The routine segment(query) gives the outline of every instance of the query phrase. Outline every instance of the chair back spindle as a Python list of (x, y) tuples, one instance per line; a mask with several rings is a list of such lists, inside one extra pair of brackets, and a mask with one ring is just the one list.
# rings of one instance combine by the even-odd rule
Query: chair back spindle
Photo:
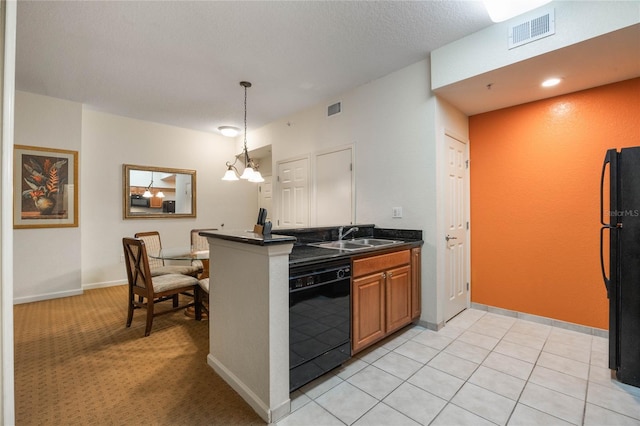
[[(142, 239), (145, 243), (147, 250), (153, 253), (158, 253), (161, 251), (162, 247), (159, 231), (151, 231), (149, 232), (140, 232), (135, 234), (135, 238)], [(149, 264), (150, 268), (160, 267), (165, 265), (164, 260), (159, 258), (149, 258)]]

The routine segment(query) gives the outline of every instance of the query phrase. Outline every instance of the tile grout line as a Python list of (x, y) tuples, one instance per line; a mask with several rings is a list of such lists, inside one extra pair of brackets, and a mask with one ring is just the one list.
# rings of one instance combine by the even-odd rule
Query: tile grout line
[[(469, 383), (468, 379), (473, 376), (473, 375), (479, 368), (483, 364), (480, 362), (477, 366), (464, 382), (452, 396), (438, 413), (432, 420), (429, 424), (432, 424), (438, 417), (446, 408), (450, 404), (485, 420), (491, 423), (495, 423), (494, 422), (479, 415), (470, 411), (469, 410), (454, 403), (452, 401), (464, 386), (465, 384)], [(467, 327), (465, 328), (463, 332), (454, 339), (439, 352), (438, 355), (444, 351), (448, 347), (467, 331), (469, 331), (469, 328), (475, 324), (482, 318), (487, 314), (483, 313), (480, 317)], [(493, 350), (490, 350), (483, 360), (484, 361), (489, 355)], [(454, 353), (449, 355), (459, 358)], [(475, 346), (469, 343), (462, 341), (465, 343)], [(491, 335), (487, 337), (492, 337)], [(444, 372), (446, 374), (450, 373)]]
[[(336, 385), (332, 386), (325, 390), (314, 398), (310, 398), (305, 392), (301, 393), (314, 402), (320, 407), (343, 424), (347, 424), (335, 416), (321, 405), (316, 402), (317, 398), (330, 391), (344, 382), (347, 382), (375, 400), (375, 404), (356, 419), (353, 423), (359, 421), (381, 403), (385, 404), (386, 407), (413, 421), (419, 422), (406, 413), (395, 408), (384, 402), (384, 399), (396, 391), (405, 383), (424, 391), (437, 398), (441, 399), (446, 402), (441, 409), (436, 412), (429, 424), (432, 424), (443, 412), (450, 404), (460, 409), (493, 423), (493, 421), (471, 411), (452, 402), (464, 386), (469, 383), (500, 396), (502, 395), (482, 386), (471, 383), (470, 379), (478, 370), (492, 353), (498, 354), (515, 359), (519, 359), (502, 353), (495, 350), (502, 342), (506, 342), (510, 344), (525, 348), (534, 349), (538, 348), (517, 342), (512, 342), (504, 338), (511, 332), (516, 332), (520, 334), (529, 335), (526, 332), (514, 330), (515, 325), (520, 321), (524, 321), (545, 326), (548, 328), (541, 346), (534, 361), (526, 379), (522, 379), (505, 372), (501, 373), (524, 381), (524, 385), (517, 395), (514, 405), (506, 419), (506, 424), (511, 421), (516, 409), (519, 404), (530, 408), (546, 415), (564, 421), (568, 421), (550, 413), (528, 405), (520, 401), (527, 385), (534, 384), (531, 380), (534, 370), (538, 367), (544, 368), (539, 362), (544, 352), (545, 353), (576, 363), (581, 363), (581, 361), (551, 352), (545, 352), (545, 348), (551, 343), (555, 342), (554, 332), (557, 328), (559, 334), (564, 331), (579, 333), (579, 331), (567, 329), (550, 324), (542, 324), (534, 321), (530, 321), (513, 317), (514, 321), (505, 329), (497, 325), (489, 323), (483, 324), (489, 327), (498, 328), (505, 332), (499, 338), (494, 335), (486, 334), (481, 331), (469, 330), (490, 313), (499, 317), (510, 317), (508, 316), (481, 310), (482, 314), (471, 322), (461, 321), (460, 327), (455, 324), (449, 324), (455, 329), (461, 330), (454, 338), (446, 334), (441, 336), (451, 340), (440, 348), (435, 348), (414, 339), (423, 333), (434, 331), (420, 326), (421, 331), (416, 333), (410, 333), (411, 337), (398, 339), (401, 343), (394, 345), (391, 350), (382, 346), (372, 349), (371, 353), (380, 348), (383, 348), (385, 352), (381, 355), (377, 356), (370, 362), (358, 357), (359, 361), (363, 362), (366, 365), (344, 379), (335, 374), (333, 375), (339, 379)], [(461, 385), (450, 398), (446, 400), (440, 396), (409, 382), (409, 380), (413, 377), (426, 366), (435, 358), (443, 353), (465, 361), (477, 364), (475, 368), (468, 375)], [(370, 366), (374, 366), (373, 367), (402, 381), (396, 386), (395, 386), (380, 399), (366, 391), (351, 383), (349, 379)], [(471, 332), (484, 337), (497, 339), (497, 341), (482, 359), (478, 362), (460, 356), (454, 353), (445, 351), (456, 342), (461, 343), (482, 349), (487, 349), (475, 343), (471, 343), (460, 339), (466, 332)], [(391, 353), (393, 353), (414, 362), (418, 362), (420, 366), (417, 370), (408, 375), (406, 379), (402, 378), (391, 372), (377, 366), (374, 363)], [(587, 373), (581, 417), (579, 424), (584, 425), (586, 420), (587, 398), (592, 384), (590, 379), (594, 366), (592, 362), (594, 358), (594, 337), (600, 337), (590, 333), (591, 340), (588, 349)], [(412, 357), (395, 351), (409, 342), (412, 342), (437, 351), (434, 356), (431, 357), (424, 363)], [(537, 385), (552, 390), (566, 396), (578, 399), (572, 394), (541, 385)], [(552, 371), (580, 379), (582, 377), (551, 368)], [(614, 413), (633, 419), (633, 417), (623, 414), (608, 407), (601, 407)], [(459, 379), (460, 378), (438, 368), (430, 366), (430, 367), (448, 375)], [(532, 329), (531, 337), (540, 338), (539, 334), (533, 333)], [(394, 339), (389, 339), (388, 342), (394, 341)], [(493, 370), (490, 366), (485, 368)], [(474, 358), (473, 352), (470, 358)], [(555, 337), (563, 337), (561, 336), (555, 335)], [(553, 337), (554, 342), (550, 342)], [(299, 409), (307, 404), (303, 404)], [(522, 359), (523, 362), (529, 362)]]
[(582, 424), (583, 426), (586, 419), (586, 415), (587, 401), (590, 384), (591, 371), (592, 367), (591, 361), (593, 353), (593, 339), (592, 337), (591, 345), (589, 353), (589, 359), (586, 384), (585, 390), (585, 394), (583, 410), (582, 417)]

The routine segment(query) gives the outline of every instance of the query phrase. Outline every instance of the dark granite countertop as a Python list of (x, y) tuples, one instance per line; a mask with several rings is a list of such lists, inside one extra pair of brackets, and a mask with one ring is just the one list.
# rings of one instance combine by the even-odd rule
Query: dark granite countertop
[(289, 262), (290, 266), (300, 266), (332, 260), (361, 257), (359, 256), (369, 256), (373, 254), (382, 254), (386, 252), (408, 249), (421, 246), (423, 243), (422, 239), (415, 241), (407, 241), (398, 244), (374, 247), (352, 251), (330, 249), (305, 245), (294, 245), (293, 249), (289, 256)]
[(410, 230), (378, 228), (371, 224), (344, 226), (345, 231), (353, 227), (358, 227), (358, 231), (350, 234), (348, 239), (370, 237), (403, 241), (403, 243), (375, 247), (353, 251), (330, 249), (307, 245), (311, 243), (326, 241), (336, 241), (338, 237), (337, 233), (338, 227), (325, 227), (298, 229), (278, 229), (278, 233), (294, 236), (297, 240), (290, 255), (290, 266), (301, 266), (326, 261), (365, 256), (421, 246), (423, 243), (421, 230)]
[(338, 227), (327, 227), (284, 229), (277, 229), (277, 234), (263, 235), (247, 231), (238, 230), (222, 231), (200, 231), (201, 236), (257, 245), (265, 245), (289, 243), (295, 243), (289, 258), (289, 266), (302, 266), (327, 261), (359, 257), (417, 247), (423, 245), (422, 230), (411, 230), (376, 228), (372, 224), (344, 226), (345, 231), (353, 227), (358, 226), (358, 231), (351, 233), (348, 237), (360, 238), (369, 237), (395, 240), (403, 242), (397, 244), (367, 248), (354, 251), (331, 249), (307, 245), (311, 243), (326, 241), (336, 241), (338, 237)]
[(201, 236), (226, 240), (262, 246), (267, 245), (290, 243), (295, 243), (296, 239), (294, 236), (277, 234), (269, 234), (265, 235), (256, 233), (250, 231), (234, 230), (228, 231), (203, 231), (198, 234)]

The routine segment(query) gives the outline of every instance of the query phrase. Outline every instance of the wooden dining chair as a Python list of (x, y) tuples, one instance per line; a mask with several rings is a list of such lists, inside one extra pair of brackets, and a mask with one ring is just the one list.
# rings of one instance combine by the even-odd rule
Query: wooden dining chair
[[(159, 315), (194, 306), (196, 300), (202, 301), (201, 288), (197, 279), (191, 276), (180, 274), (165, 274), (152, 277), (145, 243), (142, 239), (124, 237), (123, 246), (129, 287), (128, 296), (128, 312), (126, 326), (130, 327), (135, 309), (146, 308), (146, 319), (145, 336), (149, 336), (151, 331), (153, 318)], [(155, 304), (169, 300), (173, 301), (173, 307), (159, 312), (155, 312)], [(194, 294), (192, 301), (181, 305), (177, 302), (180, 294)]]
[[(200, 231), (214, 231), (218, 228), (209, 228), (207, 229), (191, 229), (190, 234), (191, 247), (192, 251), (200, 251), (209, 250), (209, 246), (207, 238), (199, 235)], [(209, 259), (194, 259), (191, 265), (202, 268), (202, 272), (197, 276), (200, 280), (208, 278), (210, 273), (209, 269), (210, 267)]]
[[(149, 263), (152, 276), (156, 276), (174, 273), (188, 275), (196, 277), (203, 272), (202, 266), (190, 264), (191, 265), (165, 265), (164, 259), (150, 257)], [(153, 253), (158, 253), (161, 251), (162, 247), (159, 231), (150, 231), (148, 232), (139, 232), (135, 234), (135, 238), (142, 239), (145, 243), (147, 250)]]
[(206, 278), (198, 281), (199, 287), (199, 291), (196, 292), (195, 316), (195, 320), (208, 319), (209, 311), (209, 293), (210, 279)]

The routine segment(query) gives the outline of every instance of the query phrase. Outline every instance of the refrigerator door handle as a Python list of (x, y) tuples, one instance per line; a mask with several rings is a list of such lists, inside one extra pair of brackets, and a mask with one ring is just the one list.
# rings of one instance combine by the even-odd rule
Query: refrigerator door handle
[[(616, 149), (609, 149), (606, 153), (604, 162), (602, 168), (600, 184), (600, 221), (602, 226), (600, 230), (600, 259), (602, 275), (607, 293), (608, 298), (610, 294), (611, 279), (607, 275), (607, 271), (605, 270), (604, 257), (604, 230), (609, 229), (611, 239), (611, 233), (616, 229), (617, 224), (611, 224), (611, 212), (609, 212), (609, 223), (605, 223), (604, 218), (605, 214), (604, 205), (604, 187), (607, 164), (611, 168), (613, 165), (612, 160), (617, 153)], [(610, 269), (613, 266), (609, 265)], [(613, 176), (609, 177), (613, 179)]]
[[(600, 221), (602, 225), (606, 227), (610, 227), (610, 223), (608, 224), (604, 222), (604, 183), (606, 168), (608, 164), (611, 164), (611, 160), (612, 150), (608, 150), (605, 156), (605, 159), (602, 168), (600, 184)], [(615, 154), (615, 149), (614, 152)], [(602, 231), (601, 234), (602, 236)]]
[(603, 245), (604, 235), (604, 230), (609, 229), (611, 233), (614, 228), (608, 225), (601, 227), (600, 232), (600, 259), (602, 275), (605, 285), (607, 292), (607, 297), (609, 298), (611, 281), (607, 274), (605, 270), (604, 257)]

